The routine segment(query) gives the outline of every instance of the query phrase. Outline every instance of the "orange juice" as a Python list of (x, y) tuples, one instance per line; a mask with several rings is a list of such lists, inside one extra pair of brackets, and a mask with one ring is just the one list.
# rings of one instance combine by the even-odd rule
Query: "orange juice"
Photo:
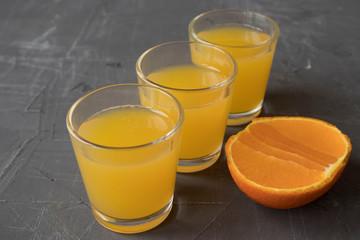
[[(203, 157), (220, 151), (226, 126), (227, 116), (229, 110), (231, 97), (227, 88), (218, 88), (212, 89), (211, 87), (223, 82), (226, 80), (226, 76), (216, 70), (190, 64), (185, 64), (163, 68), (148, 75), (148, 79), (164, 87), (179, 100), (184, 109), (184, 121), (182, 131), (182, 138), (180, 144), (180, 159), (193, 159)], [(196, 91), (205, 88), (210, 89), (206, 90)]]
[(217, 27), (197, 33), (198, 37), (221, 48), (231, 54), (236, 61), (238, 66), (238, 74), (236, 78), (230, 113), (243, 113), (251, 110), (262, 104), (271, 67), (273, 56), (275, 51), (276, 41), (270, 44), (260, 44), (270, 39), (270, 35), (252, 28), (246, 27), (239, 25), (224, 25), (226, 26)]
[[(141, 106), (131, 106), (124, 106), (107, 109), (96, 114), (81, 124), (78, 130), (78, 134), (87, 141), (99, 145), (99, 148), (78, 144), (73, 140), (74, 148), (87, 192), (92, 206), (96, 210), (107, 216), (120, 219), (134, 219), (143, 217), (153, 214), (168, 204), (173, 196), (176, 174), (178, 151), (178, 144), (174, 144), (174, 140), (164, 140), (157, 144), (149, 144), (165, 136), (174, 128), (175, 123), (164, 113)], [(135, 149), (130, 147), (144, 145)], [(102, 146), (107, 146), (105, 150)]]

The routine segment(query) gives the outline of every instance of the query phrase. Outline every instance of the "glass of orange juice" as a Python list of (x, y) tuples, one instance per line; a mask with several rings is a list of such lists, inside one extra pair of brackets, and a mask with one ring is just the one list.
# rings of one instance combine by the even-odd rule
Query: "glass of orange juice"
[(99, 223), (110, 230), (122, 233), (134, 233), (146, 231), (160, 224), (168, 215), (172, 207), (179, 151), (180, 133), (183, 121), (183, 111), (179, 102), (170, 94), (160, 89), (136, 84), (119, 84), (98, 89), (86, 95), (75, 102), (69, 110), (66, 121), (70, 137), (94, 216)]
[(216, 47), (207, 44), (187, 42), (169, 42), (153, 47), (142, 54), (137, 61), (136, 67), (139, 83), (161, 88), (169, 92), (177, 98), (183, 107), (184, 111), (184, 121), (180, 146), (180, 152), (178, 168), (178, 172), (194, 172), (202, 170), (209, 167), (216, 162), (220, 155), (224, 135), (226, 127), (226, 123), (231, 101), (235, 77), (237, 72), (236, 64), (231, 55)]
[(226, 51), (232, 55), (236, 61), (238, 66), (238, 74), (236, 78), (232, 103), (227, 123), (229, 125), (239, 125), (247, 123), (260, 114), (270, 71), (279, 33), (279, 26), (271, 19), (263, 15), (249, 10), (233, 9), (222, 9), (208, 12), (199, 15), (192, 20), (189, 25), (189, 37), (191, 41), (206, 43), (216, 46)]

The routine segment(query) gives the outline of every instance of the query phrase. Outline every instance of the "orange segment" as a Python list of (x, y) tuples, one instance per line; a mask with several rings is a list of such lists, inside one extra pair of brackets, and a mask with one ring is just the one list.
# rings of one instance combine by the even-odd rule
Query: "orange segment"
[[(291, 121), (287, 121), (286, 119), (274, 121), (267, 121), (266, 123), (271, 126), (275, 129), (280, 133), (287, 136), (292, 138), (306, 146), (315, 149), (328, 155), (334, 156), (335, 158), (339, 158), (345, 154), (346, 147), (346, 143), (341, 136), (341, 131), (335, 127), (325, 122), (320, 120), (314, 121), (313, 119), (301, 118), (297, 119), (292, 119)], [(309, 133), (311, 133), (311, 137), (309, 139)]]
[(283, 209), (301, 206), (314, 200), (326, 192), (337, 180), (341, 174), (348, 160), (351, 150), (350, 139), (334, 126), (321, 120), (301, 117), (274, 117), (272, 118), (257, 118), (243, 130), (236, 135), (230, 137), (225, 147), (230, 172), (235, 182), (242, 191), (255, 201), (266, 206)]
[[(283, 149), (274, 147), (258, 139), (254, 135), (247, 131), (242, 131), (242, 136), (238, 138), (238, 141), (247, 146), (266, 155), (281, 159), (285, 161), (296, 163), (306, 168), (315, 170), (324, 171), (326, 166), (328, 166), (328, 164), (316, 162), (309, 159), (305, 158), (300, 155), (285, 151)], [(237, 146), (235, 145), (232, 147), (234, 148)]]
[[(323, 171), (314, 170), (310, 170), (307, 168), (293, 162), (284, 160), (267, 155), (259, 151), (253, 149), (238, 141), (234, 143), (232, 151), (233, 156), (243, 156), (240, 158), (236, 158), (234, 161), (236, 166), (238, 166), (238, 170), (248, 179), (261, 185), (267, 187), (282, 189), (295, 188), (301, 187), (312, 184), (322, 179)], [(284, 181), (284, 179), (291, 179), (291, 181)], [(273, 174), (275, 172), (278, 174)]]
[[(294, 140), (287, 136), (282, 134), (276, 129), (270, 125), (266, 123), (259, 123), (251, 127), (249, 129), (252, 134), (258, 138), (261, 139), (268, 144), (281, 149), (285, 151), (291, 152), (310, 159), (315, 162), (327, 167), (329, 163), (334, 163), (336, 160), (336, 158), (324, 153), (320, 152), (309, 147), (303, 144), (302, 142)], [(299, 131), (303, 131), (300, 128)]]

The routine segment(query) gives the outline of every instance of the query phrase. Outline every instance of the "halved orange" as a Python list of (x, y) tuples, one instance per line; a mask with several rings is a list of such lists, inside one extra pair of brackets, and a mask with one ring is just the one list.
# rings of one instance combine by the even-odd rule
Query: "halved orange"
[(340, 176), (348, 160), (352, 148), (349, 138), (334, 126), (324, 121), (305, 117), (266, 117), (255, 119), (242, 131), (228, 139), (225, 147), (228, 166), (231, 174), (238, 187), (249, 197), (260, 204), (269, 207), (281, 209), (295, 208), (306, 204), (318, 198), (330, 189)]

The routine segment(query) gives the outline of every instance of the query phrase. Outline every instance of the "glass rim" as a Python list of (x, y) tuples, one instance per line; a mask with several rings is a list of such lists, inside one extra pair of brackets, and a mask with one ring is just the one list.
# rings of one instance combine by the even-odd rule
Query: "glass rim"
[[(279, 27), (278, 25), (274, 20), (267, 16), (257, 12), (245, 9), (233, 9), (229, 8), (231, 9), (218, 9), (205, 12), (198, 15), (191, 20), (188, 27), (189, 34), (193, 37), (196, 41), (204, 43), (223, 47), (236, 48), (253, 48), (265, 45), (265, 44), (274, 42), (278, 37), (279, 35)], [(264, 41), (252, 44), (244, 45), (238, 46), (240, 45), (237, 45), (217, 44), (203, 39), (199, 37), (195, 32), (193, 28), (196, 21), (205, 16), (208, 15), (215, 13), (219, 13), (221, 12), (225, 12), (246, 13), (251, 13), (262, 17), (269, 21), (275, 28), (275, 31), (273, 35), (268, 39)]]
[[(81, 142), (90, 146), (101, 149), (116, 150), (135, 149), (150, 146), (164, 141), (168, 139), (173, 136), (177, 132), (178, 132), (182, 125), (184, 120), (184, 113), (183, 108), (179, 101), (171, 94), (161, 89), (150, 86), (142, 85), (144, 84), (128, 83), (123, 83), (121, 84), (117, 84), (105, 86), (92, 91), (88, 93), (81, 97), (73, 103), (68, 112), (66, 118), (66, 123), (68, 131), (71, 135)], [(161, 92), (169, 97), (174, 100), (175, 104), (179, 110), (179, 117), (174, 127), (170, 128), (172, 129), (164, 135), (157, 139), (153, 141), (146, 143), (138, 145), (129, 146), (123, 147), (119, 147), (107, 146), (95, 143), (84, 138), (75, 130), (72, 120), (72, 116), (77, 106), (85, 99), (89, 96), (99, 91), (109, 88), (117, 87), (121, 87), (123, 86), (128, 87), (147, 88), (155, 90)]]
[[(206, 90), (215, 89), (227, 84), (228, 83), (234, 81), (236, 76), (238, 72), (238, 68), (235, 59), (227, 52), (223, 50), (212, 44), (203, 43), (199, 42), (187, 41), (170, 41), (172, 42), (168, 42), (157, 45), (147, 50), (143, 53), (141, 54), (136, 63), (136, 71), (139, 77), (146, 82), (151, 85), (160, 88), (170, 90), (190, 92), (202, 91)], [(190, 46), (191, 44), (200, 45), (210, 48), (214, 49), (226, 55), (231, 61), (233, 66), (233, 70), (231, 74), (231, 75), (221, 82), (217, 84), (208, 87), (202, 88), (185, 89), (181, 88), (175, 88), (162, 85), (155, 82), (151, 80), (145, 76), (142, 70), (141, 64), (145, 56), (152, 51), (159, 48), (169, 45), (175, 45), (180, 44), (186, 44)]]

